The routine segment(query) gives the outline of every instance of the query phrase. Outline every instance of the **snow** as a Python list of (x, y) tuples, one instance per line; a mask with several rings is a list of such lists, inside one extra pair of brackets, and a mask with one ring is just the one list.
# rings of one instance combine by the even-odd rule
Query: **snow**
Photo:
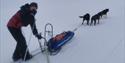
[[(11, 58), (15, 48), (16, 44), (15, 40), (13, 38), (7, 28), (6, 25), (9, 19), (18, 11), (20, 6), (26, 3), (35, 2), (37, 2), (39, 6), (37, 15), (36, 16), (36, 20), (37, 20), (36, 24), (37, 24), (38, 31), (44, 33), (44, 28), (45, 24), (49, 22), (49, 23), (53, 24), (54, 28), (54, 35), (64, 31), (72, 30), (77, 27), (82, 23), (82, 18), (81, 20), (78, 16), (82, 15), (86, 13), (90, 13), (91, 16), (106, 8), (109, 8), (109, 12), (107, 18), (103, 17), (100, 21), (101, 22), (99, 25), (93, 26), (88, 26), (84, 25), (79, 28), (75, 33), (75, 37), (65, 46), (63, 48), (60, 53), (55, 56), (50, 56), (50, 59), (51, 63), (125, 63), (125, 17), (125, 0), (0, 0), (0, 63), (10, 63), (12, 60), (12, 58)], [(32, 35), (30, 43), (29, 40), (31, 32), (30, 26), (27, 27), (23, 27), (23, 33), (26, 38), (27, 42), (29, 45), (29, 50), (32, 51), (39, 48), (38, 40)], [(40, 54), (36, 56), (31, 60), (24, 63), (46, 63), (46, 59), (44, 55), (42, 54)]]

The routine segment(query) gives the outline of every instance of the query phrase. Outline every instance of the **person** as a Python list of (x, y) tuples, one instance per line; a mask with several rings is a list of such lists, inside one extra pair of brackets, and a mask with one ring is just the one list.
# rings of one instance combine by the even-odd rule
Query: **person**
[(9, 21), (7, 25), (7, 27), (9, 31), (15, 40), (16, 40), (17, 44), (14, 52), (12, 57), (13, 61), (18, 61), (20, 59), (24, 59), (25, 56), (25, 61), (29, 60), (33, 57), (32, 56), (29, 51), (28, 49), (26, 57), (25, 55), (27, 47), (26, 41), (24, 36), (23, 36), (21, 28), (24, 26), (25, 27), (29, 25), (30, 25), (31, 29), (33, 33), (33, 35), (39, 39), (43, 38), (42, 37), (38, 32), (36, 28), (35, 20), (35, 16), (37, 12), (38, 6), (36, 2), (31, 2), (30, 4), (26, 3), (26, 4), (21, 6), (19, 11), (17, 11), (17, 13), (13, 16), (12, 17)]

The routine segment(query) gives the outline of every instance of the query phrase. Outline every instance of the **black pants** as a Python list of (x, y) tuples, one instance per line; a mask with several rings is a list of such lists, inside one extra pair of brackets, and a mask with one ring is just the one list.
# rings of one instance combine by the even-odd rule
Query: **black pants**
[[(13, 54), (13, 59), (18, 58), (22, 58), (23, 59), (25, 55), (26, 50), (27, 48), (26, 41), (21, 31), (21, 28), (17, 29), (17, 28), (8, 27), (9, 30), (15, 40), (16, 40), (17, 44), (15, 50)], [(28, 50), (27, 55), (29, 55), (29, 51)]]

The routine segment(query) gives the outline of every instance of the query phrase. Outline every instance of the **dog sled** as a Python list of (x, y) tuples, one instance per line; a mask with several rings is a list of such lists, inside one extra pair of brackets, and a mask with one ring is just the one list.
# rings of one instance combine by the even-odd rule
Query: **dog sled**
[(73, 38), (74, 34), (74, 32), (70, 31), (65, 31), (67, 32), (63, 32), (59, 34), (54, 37), (53, 37), (49, 40), (47, 45), (48, 47), (48, 51), (53, 55), (57, 54), (61, 49), (62, 45), (63, 46)]

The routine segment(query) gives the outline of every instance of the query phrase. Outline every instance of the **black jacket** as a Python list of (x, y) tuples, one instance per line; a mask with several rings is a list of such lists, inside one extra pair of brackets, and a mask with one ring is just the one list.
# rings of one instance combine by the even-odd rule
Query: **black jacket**
[(21, 19), (23, 26), (25, 26), (30, 25), (33, 33), (34, 35), (38, 34), (38, 32), (36, 28), (35, 19), (36, 10), (35, 12), (31, 12), (30, 9), (30, 5), (28, 4), (26, 4), (22, 6), (21, 7), (19, 11), (21, 14), (20, 13), (21, 17), (22, 21)]

